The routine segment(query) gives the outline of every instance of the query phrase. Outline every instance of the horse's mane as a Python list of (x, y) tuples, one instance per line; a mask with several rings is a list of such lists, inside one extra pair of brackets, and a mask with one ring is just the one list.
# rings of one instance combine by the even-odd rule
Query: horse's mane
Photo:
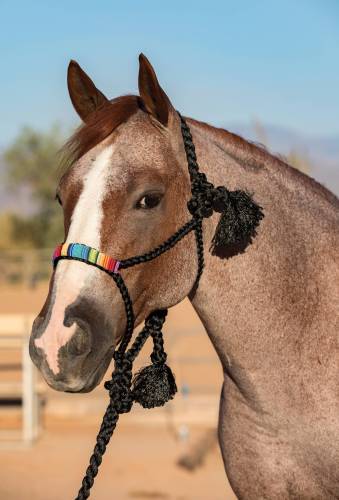
[(108, 137), (118, 126), (124, 122), (138, 110), (143, 107), (142, 99), (138, 96), (132, 95), (126, 95), (115, 98), (109, 101), (103, 106), (89, 116), (85, 123), (79, 127), (66, 143), (62, 149), (63, 162), (62, 163), (64, 168), (68, 166), (76, 161), (91, 149)]
[[(126, 95), (115, 98), (109, 101), (95, 112), (91, 114), (86, 122), (78, 128), (66, 143), (62, 150), (63, 161), (61, 166), (63, 170), (76, 161), (91, 149), (101, 142), (106, 138), (121, 124), (140, 109), (145, 109), (141, 97), (134, 95)], [(225, 152), (235, 156), (246, 166), (255, 166), (255, 168), (259, 168), (268, 163), (272, 165), (277, 169), (290, 170), (294, 176), (298, 176), (301, 184), (311, 186), (333, 203), (338, 204), (338, 199), (336, 196), (315, 180), (290, 166), (282, 156), (274, 154), (271, 154), (267, 148), (261, 144), (255, 143), (247, 140), (240, 136), (222, 128), (218, 128), (204, 122), (189, 118), (189, 122), (197, 125), (212, 132), (225, 146)]]
[(271, 153), (265, 145), (248, 140), (223, 128), (215, 127), (207, 123), (189, 118), (189, 122), (197, 125), (203, 130), (210, 131), (212, 137), (214, 136), (218, 144), (228, 155), (237, 159), (246, 168), (254, 168), (259, 169), (267, 167), (272, 168), (275, 172), (280, 171), (284, 176), (288, 172), (291, 177), (297, 179), (299, 186), (303, 186), (307, 190), (312, 189), (319, 193), (333, 205), (339, 207), (339, 200), (337, 196), (320, 183), (310, 176), (290, 165), (284, 156), (276, 153)]

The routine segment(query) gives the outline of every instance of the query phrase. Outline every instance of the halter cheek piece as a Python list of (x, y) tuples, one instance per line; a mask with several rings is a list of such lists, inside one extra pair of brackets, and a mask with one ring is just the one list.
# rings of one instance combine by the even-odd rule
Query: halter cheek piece
[[(204, 173), (199, 172), (195, 149), (189, 127), (183, 117), (179, 114), (191, 185), (192, 196), (187, 205), (192, 218), (164, 242), (149, 252), (119, 261), (95, 249), (80, 243), (63, 244), (56, 247), (53, 256), (54, 268), (61, 259), (77, 260), (96, 267), (105, 272), (113, 278), (121, 294), (124, 304), (126, 316), (126, 329), (120, 345), (113, 355), (115, 365), (111, 380), (105, 382), (104, 386), (109, 392), (110, 399), (96, 440), (96, 444), (76, 499), (80, 500), (88, 498), (108, 443), (114, 431), (120, 414), (129, 412), (135, 400), (145, 408), (161, 406), (174, 397), (177, 390), (174, 376), (166, 363), (167, 356), (164, 350), (162, 329), (167, 313), (167, 309), (153, 311), (146, 319), (144, 327), (137, 336), (129, 349), (127, 349), (132, 337), (134, 328), (134, 316), (132, 302), (121, 273), (126, 268), (153, 260), (173, 247), (191, 231), (195, 232), (198, 261), (197, 275), (192, 290), (197, 288), (204, 266), (202, 220), (209, 217), (215, 212), (220, 212), (221, 216), (212, 241), (213, 250), (246, 241), (250, 242), (256, 234), (256, 229), (263, 215), (261, 208), (254, 202), (249, 194), (243, 191), (228, 191), (225, 186), (214, 187), (207, 179)], [(152, 364), (143, 368), (133, 378), (132, 371), (133, 362), (149, 336), (153, 338)]]

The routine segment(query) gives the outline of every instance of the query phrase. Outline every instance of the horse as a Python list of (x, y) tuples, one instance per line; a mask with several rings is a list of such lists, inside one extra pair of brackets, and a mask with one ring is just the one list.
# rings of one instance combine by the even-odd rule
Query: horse
[[(240, 244), (231, 244), (219, 251), (210, 247), (219, 220), (216, 212), (203, 220), (205, 267), (198, 286), (194, 287), (199, 260), (193, 231), (157, 259), (123, 270), (135, 312), (135, 325), (139, 324), (153, 311), (171, 307), (188, 297), (204, 326), (221, 364), (223, 375), (219, 412), (218, 436), (226, 474), (237, 497), (246, 500), (271, 499), (339, 499), (339, 475), (338, 308), (339, 284), (338, 275), (339, 201), (335, 195), (310, 177), (298, 171), (264, 148), (228, 131), (186, 117), (194, 142), (198, 160), (212, 183), (252, 193), (265, 215), (257, 229), (256, 237)], [(171, 236), (188, 218), (187, 204), (190, 194), (190, 181), (181, 133), (180, 116), (159, 83), (156, 73), (147, 58), (141, 54), (139, 58), (139, 96), (128, 95), (109, 100), (74, 60), (69, 63), (68, 88), (72, 103), (83, 123), (66, 144), (68, 162), (58, 185), (56, 198), (63, 207), (66, 244), (77, 241), (120, 259), (145, 253)], [(103, 378), (117, 346), (123, 339), (126, 321), (123, 301), (112, 279), (97, 268), (74, 260), (61, 260), (53, 273), (45, 304), (33, 324), (30, 341), (30, 356), (50, 386), (59, 391), (90, 392)]]

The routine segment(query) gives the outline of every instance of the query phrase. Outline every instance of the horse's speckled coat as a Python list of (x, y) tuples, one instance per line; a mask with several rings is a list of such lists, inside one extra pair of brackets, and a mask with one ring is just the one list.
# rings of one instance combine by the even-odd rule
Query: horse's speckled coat
[[(338, 310), (339, 292), (338, 259), (339, 233), (339, 204), (337, 199), (323, 187), (265, 151), (229, 133), (189, 119), (200, 167), (215, 185), (225, 185), (230, 189), (240, 188), (253, 192), (255, 201), (263, 207), (265, 215), (254, 241), (243, 253), (227, 258), (212, 256), (208, 250), (219, 215), (204, 221), (206, 266), (196, 294), (190, 298), (204, 325), (220, 359), (224, 374), (220, 408), (219, 437), (227, 475), (238, 498), (248, 500), (270, 499), (326, 500), (339, 498), (339, 473)], [(140, 254), (162, 242), (190, 217), (185, 206), (191, 191), (178, 118), (169, 102), (169, 115), (166, 127), (140, 109), (105, 140), (105, 144), (114, 144), (111, 172), (107, 177), (107, 192), (104, 200), (100, 250), (119, 258)], [(81, 330), (59, 352), (60, 374), (53, 376), (44, 360), (35, 359), (50, 384), (60, 390), (90, 390), (101, 380), (116, 342), (120, 339), (125, 327), (123, 305), (116, 287), (104, 273), (94, 268), (96, 281), (82, 286), (75, 302), (65, 309), (65, 326), (68, 313), (86, 323), (83, 328), (91, 337), (90, 352), (74, 361), (74, 348), (68, 349)], [(152, 262), (124, 271), (124, 278), (132, 296), (138, 324), (154, 309), (173, 306), (189, 294), (195, 278), (197, 261), (194, 237), (192, 233), (171, 250)], [(66, 234), (72, 213), (82, 191), (81, 172), (97, 153), (95, 149), (90, 151), (67, 173), (60, 186), (65, 212)], [(49, 321), (57, 300), (53, 279), (50, 294), (33, 330), (32, 338), (40, 337)], [(161, 204), (152, 212), (135, 211), (134, 204), (143, 193), (153, 189), (164, 194)], [(65, 273), (68, 263), (60, 262), (59, 273)]]

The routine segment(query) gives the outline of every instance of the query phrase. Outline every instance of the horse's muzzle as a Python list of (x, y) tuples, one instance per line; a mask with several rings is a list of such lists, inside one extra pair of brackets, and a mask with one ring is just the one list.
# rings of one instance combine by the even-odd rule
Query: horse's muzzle
[[(47, 343), (42, 333), (44, 318), (38, 317), (34, 323), (30, 341), (30, 356), (48, 384), (55, 390), (70, 392), (89, 392), (100, 382), (108, 366), (113, 354), (112, 336), (101, 331), (98, 339), (93, 331), (93, 327), (82, 318), (74, 317), (66, 313), (64, 321), (64, 327), (74, 328), (70, 338), (65, 344), (58, 347)], [(52, 366), (51, 359), (51, 349), (56, 359)]]

